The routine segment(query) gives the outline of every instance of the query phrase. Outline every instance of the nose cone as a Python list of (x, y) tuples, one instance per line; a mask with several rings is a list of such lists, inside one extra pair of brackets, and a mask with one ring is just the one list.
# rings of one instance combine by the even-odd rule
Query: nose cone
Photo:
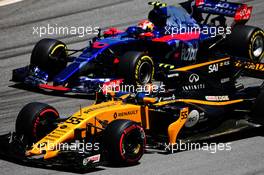
[(73, 62), (75, 63), (73, 63), (68, 66), (62, 71), (57, 75), (55, 76), (53, 80), (55, 86), (56, 85), (61, 85), (67, 82), (68, 79), (74, 74), (78, 72), (79, 72), (81, 65), (81, 63)]

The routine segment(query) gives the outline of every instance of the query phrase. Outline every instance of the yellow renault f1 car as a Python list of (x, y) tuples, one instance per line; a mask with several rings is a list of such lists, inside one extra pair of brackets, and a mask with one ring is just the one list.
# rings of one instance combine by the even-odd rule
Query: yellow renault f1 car
[[(236, 78), (237, 72), (233, 67), (238, 67), (246, 75), (258, 75), (263, 78), (264, 63), (234, 62), (229, 58), (220, 58), (212, 61), (184, 67), (164, 73), (164, 85), (166, 85), (166, 92), (160, 89), (150, 94), (143, 93), (109, 92), (107, 96), (97, 93), (96, 103), (90, 106), (84, 107), (69, 117), (61, 118), (56, 109), (46, 104), (35, 102), (28, 104), (19, 112), (16, 122), (16, 133), (8, 134), (0, 137), (0, 155), (36, 164), (68, 166), (80, 168), (97, 166), (104, 162), (110, 162), (120, 164), (136, 164), (142, 156), (147, 145), (164, 148), (162, 145), (172, 145), (181, 140), (187, 141), (201, 139), (207, 136), (212, 137), (214, 133), (223, 134), (251, 127), (260, 127), (264, 122), (264, 85), (245, 88), (237, 83)], [(224, 125), (224, 129), (219, 129)]]

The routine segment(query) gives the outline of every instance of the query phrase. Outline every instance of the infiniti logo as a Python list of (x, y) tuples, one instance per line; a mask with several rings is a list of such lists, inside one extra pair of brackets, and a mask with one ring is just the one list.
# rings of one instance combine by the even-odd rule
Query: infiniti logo
[(191, 74), (189, 78), (189, 82), (191, 83), (195, 83), (199, 81), (199, 76), (196, 74)]

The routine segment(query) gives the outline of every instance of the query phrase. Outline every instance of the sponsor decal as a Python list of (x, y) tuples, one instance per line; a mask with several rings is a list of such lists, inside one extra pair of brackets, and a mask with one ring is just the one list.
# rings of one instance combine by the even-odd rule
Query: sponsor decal
[(134, 115), (138, 113), (138, 110), (134, 110), (132, 111), (127, 111), (118, 113), (116, 112), (115, 111), (114, 115), (115, 120), (117, 117), (121, 117), (130, 115)]
[(174, 94), (170, 97), (160, 97), (158, 101), (160, 102), (163, 101), (175, 100), (176, 98)]
[(219, 81), (223, 84), (226, 83), (230, 81), (230, 78), (224, 78)]
[(264, 64), (262, 63), (257, 63), (257, 64), (250, 62), (245, 62), (237, 61), (235, 64), (235, 66), (240, 68), (241, 67), (246, 68), (244, 69), (248, 69), (260, 71), (264, 71)]
[(203, 10), (209, 12), (222, 13), (220, 14), (234, 15), (238, 6), (236, 5), (225, 2), (222, 2), (220, 1), (216, 3), (207, 3), (202, 6), (197, 7)]
[(198, 123), (200, 116), (199, 112), (196, 110), (192, 110), (189, 114), (187, 120), (185, 124), (185, 127), (189, 128), (194, 126)]
[(230, 65), (230, 61), (226, 61), (219, 63), (220, 65), (220, 67), (226, 66)]
[(91, 108), (85, 111), (84, 112), (84, 113), (88, 113), (99, 109), (105, 108), (116, 105), (114, 104), (109, 104), (107, 105), (100, 106), (92, 108)]
[(191, 83), (195, 83), (199, 81), (200, 79), (200, 77), (196, 74), (191, 74), (189, 78), (189, 82)]
[(229, 100), (229, 96), (206, 96), (206, 98), (205, 96), (206, 100), (211, 101), (228, 101)]
[(209, 72), (207, 73), (211, 73), (218, 72), (220, 67), (226, 66), (230, 65), (230, 61), (225, 61), (220, 63), (209, 65), (208, 69), (209, 67)]
[(185, 91), (196, 90), (205, 89), (205, 84), (197, 84), (193, 85), (187, 85), (182, 87), (183, 90)]
[(168, 73), (167, 78), (179, 77), (179, 73), (175, 73), (171, 74), (169, 74)]
[(85, 166), (89, 163), (96, 163), (100, 161), (100, 154), (95, 155), (90, 157), (86, 157), (88, 158), (83, 159), (83, 165)]
[(188, 46), (184, 46), (182, 47), (181, 58), (184, 61), (192, 61), (196, 60), (196, 56), (198, 51), (198, 44), (196, 41), (194, 44), (190, 43), (188, 43)]
[(211, 73), (218, 72), (219, 68), (219, 64), (211, 64), (213, 65), (209, 65), (209, 72), (207, 73)]

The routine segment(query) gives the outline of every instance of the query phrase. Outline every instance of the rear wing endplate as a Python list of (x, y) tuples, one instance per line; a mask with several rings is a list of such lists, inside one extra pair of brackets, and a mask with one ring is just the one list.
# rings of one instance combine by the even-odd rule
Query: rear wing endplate
[(221, 15), (229, 17), (233, 17), (236, 22), (241, 21), (246, 21), (250, 19), (252, 11), (252, 7), (245, 4), (239, 3), (230, 2), (218, 0), (195, 0), (195, 5), (199, 12), (200, 11), (202, 13), (206, 13), (218, 15)]

